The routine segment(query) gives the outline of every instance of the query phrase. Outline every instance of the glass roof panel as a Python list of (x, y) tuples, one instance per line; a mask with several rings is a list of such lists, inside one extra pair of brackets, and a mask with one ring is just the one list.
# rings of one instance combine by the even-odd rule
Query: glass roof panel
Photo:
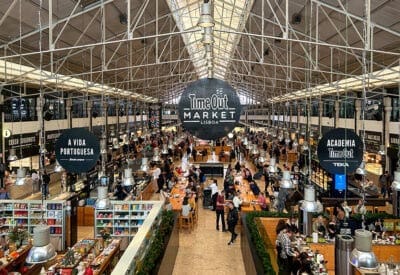
[[(214, 72), (214, 76), (223, 79), (225, 78), (227, 69), (230, 63), (230, 59), (233, 54), (234, 50), (239, 39), (238, 35), (226, 32), (229, 31), (242, 31), (246, 22), (254, 0), (212, 0), (214, 22), (213, 33), (214, 42), (212, 47), (213, 49), (213, 58), (218, 57), (218, 73)], [(182, 31), (187, 31), (194, 30), (194, 33), (186, 33), (182, 34), (183, 39), (198, 76), (200, 78), (206, 77), (208, 72), (207, 67), (207, 63), (204, 57), (206, 52), (202, 40), (202, 36), (203, 30), (197, 26), (200, 16), (201, 6), (204, 0), (168, 0), (167, 2), (174, 17), (178, 27)]]

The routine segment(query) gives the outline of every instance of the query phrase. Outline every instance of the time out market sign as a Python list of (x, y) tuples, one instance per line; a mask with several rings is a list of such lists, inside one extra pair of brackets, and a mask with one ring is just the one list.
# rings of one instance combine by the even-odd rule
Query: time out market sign
[(100, 154), (100, 146), (99, 139), (94, 134), (83, 128), (75, 128), (64, 130), (61, 135), (57, 140), (55, 149), (56, 153), (56, 158), (63, 168), (70, 172), (79, 173), (86, 172), (92, 169), (96, 164)]
[(338, 128), (339, 129), (334, 129), (326, 133), (318, 143), (318, 158), (321, 165), (325, 170), (333, 174), (347, 174), (356, 170), (359, 166), (363, 158), (363, 143), (359, 136), (353, 131), (348, 129)]
[(221, 80), (211, 78), (206, 78), (197, 81), (188, 86), (182, 95), (178, 107), (179, 117), (184, 127), (193, 135), (199, 138), (209, 140), (213, 140), (226, 135), (233, 129), (240, 118), (241, 108), (240, 101), (234, 89), (228, 83)]

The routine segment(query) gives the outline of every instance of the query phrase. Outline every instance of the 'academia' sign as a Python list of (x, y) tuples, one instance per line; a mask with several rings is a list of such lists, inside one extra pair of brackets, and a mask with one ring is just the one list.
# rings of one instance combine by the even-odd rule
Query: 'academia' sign
[(333, 174), (347, 174), (356, 170), (362, 162), (363, 156), (363, 143), (359, 136), (353, 131), (348, 129), (338, 128), (339, 129), (334, 129), (326, 133), (318, 143), (318, 158), (321, 165), (325, 170)]
[(241, 108), (240, 101), (234, 89), (226, 82), (216, 79), (205, 78), (197, 81), (189, 85), (183, 93), (178, 106), (179, 117), (184, 127), (193, 135), (199, 138), (209, 140), (213, 140), (226, 135), (233, 129), (240, 118)]
[(100, 154), (100, 148), (99, 139), (94, 134), (83, 128), (75, 128), (64, 130), (58, 139), (55, 146), (56, 158), (61, 166), (69, 172), (79, 173), (86, 172), (92, 169), (96, 164)]

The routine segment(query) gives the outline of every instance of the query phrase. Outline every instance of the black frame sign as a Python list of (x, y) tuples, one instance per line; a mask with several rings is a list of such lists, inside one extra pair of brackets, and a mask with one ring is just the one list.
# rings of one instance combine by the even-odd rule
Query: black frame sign
[(96, 164), (100, 154), (100, 144), (99, 140), (95, 135), (84, 128), (75, 128), (64, 130), (61, 135), (57, 140), (55, 149), (56, 153), (56, 158), (63, 168), (70, 172), (79, 173), (86, 172), (92, 169)]
[(361, 163), (363, 158), (363, 143), (361, 139), (353, 130), (338, 128), (339, 129), (334, 129), (326, 133), (318, 143), (318, 158), (321, 166), (328, 172), (335, 174), (347, 174), (355, 171)]
[(235, 90), (226, 82), (218, 79), (211, 78), (207, 78), (196, 81), (188, 86), (182, 94), (178, 107), (179, 117), (185, 129), (189, 131), (193, 135), (201, 139), (212, 140), (225, 136), (235, 127), (240, 118), (241, 110), (240, 100)]

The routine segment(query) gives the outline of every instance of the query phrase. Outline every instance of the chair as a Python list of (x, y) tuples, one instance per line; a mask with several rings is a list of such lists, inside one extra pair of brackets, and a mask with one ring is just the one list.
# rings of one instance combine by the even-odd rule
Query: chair
[(193, 216), (191, 212), (190, 212), (188, 216), (183, 216), (181, 213), (179, 216), (179, 229), (189, 229), (187, 230), (192, 231), (193, 227)]
[(198, 206), (198, 199), (195, 205), (195, 208), (191, 211), (193, 223), (193, 226), (197, 225), (198, 221), (198, 211), (199, 213)]

